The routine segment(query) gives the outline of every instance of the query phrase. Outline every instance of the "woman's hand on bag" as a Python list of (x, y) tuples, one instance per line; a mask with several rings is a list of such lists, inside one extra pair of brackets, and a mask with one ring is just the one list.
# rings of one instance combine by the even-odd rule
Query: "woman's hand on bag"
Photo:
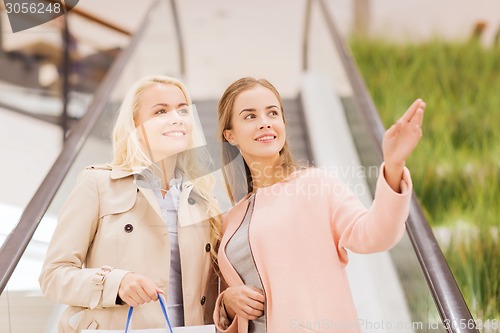
[(238, 314), (239, 316), (249, 320), (254, 320), (263, 315), (264, 311), (265, 296), (262, 290), (252, 286), (243, 285), (243, 286), (228, 287), (224, 292), (224, 296), (223, 301), (229, 316), (233, 319), (235, 314)]
[(122, 301), (133, 307), (152, 301), (156, 301), (158, 298), (158, 293), (163, 293), (163, 291), (159, 288), (156, 285), (152, 280), (142, 275), (133, 272), (129, 272), (123, 278), (119, 287), (118, 294)]

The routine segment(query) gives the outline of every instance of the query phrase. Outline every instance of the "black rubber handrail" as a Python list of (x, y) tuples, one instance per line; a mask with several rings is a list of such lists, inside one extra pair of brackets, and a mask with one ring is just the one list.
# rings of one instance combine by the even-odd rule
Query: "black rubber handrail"
[(155, 0), (148, 10), (139, 28), (132, 38), (129, 44), (116, 59), (97, 90), (85, 114), (71, 130), (57, 159), (23, 212), (17, 225), (8, 236), (0, 249), (0, 294), (2, 293), (30, 241), (34, 233), (66, 175), (97, 121), (104, 111), (112, 92), (129, 60), (136, 49), (150, 22), (150, 17), (160, 0)]
[[(409, 218), (407, 222), (407, 231), (415, 252), (440, 315), (445, 329), (449, 332), (459, 333), (478, 332), (476, 328), (470, 328), (474, 322), (471, 314), (434, 235), (415, 194), (413, 192), (410, 207)], [(368, 133), (372, 137), (373, 150), (379, 163), (383, 162), (382, 142), (385, 131), (372, 98), (344, 40), (339, 32), (324, 0), (307, 0), (306, 11), (303, 45), (303, 69), (308, 70), (308, 39), (313, 1), (317, 1), (327, 26), (328, 32), (337, 50), (353, 91), (354, 98), (360, 108)]]

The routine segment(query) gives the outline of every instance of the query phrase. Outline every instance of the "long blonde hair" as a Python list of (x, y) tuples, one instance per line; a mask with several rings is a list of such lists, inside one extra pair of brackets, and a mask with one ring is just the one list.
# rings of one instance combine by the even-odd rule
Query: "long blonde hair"
[[(156, 84), (174, 85), (180, 89), (185, 97), (188, 105), (193, 104), (185, 86), (178, 80), (169, 76), (155, 75), (144, 77), (137, 81), (128, 91), (120, 107), (112, 136), (113, 150), (113, 158), (112, 165), (130, 172), (139, 173), (149, 167), (154, 166), (154, 162), (144, 149), (136, 133), (136, 120), (139, 110), (141, 96), (146, 89)], [(216, 263), (216, 250), (221, 237), (221, 224), (220, 211), (216, 200), (213, 195), (214, 181), (206, 169), (201, 158), (210, 158), (208, 154), (204, 156), (199, 156), (201, 149), (189, 149), (177, 155), (176, 170), (181, 174), (183, 179), (193, 180), (193, 191), (205, 201), (206, 214), (209, 218), (211, 233), (211, 252), (212, 258)], [(191, 148), (201, 145), (203, 141), (202, 130), (197, 128), (196, 121), (192, 133), (192, 139)]]
[[(222, 144), (222, 152), (223, 174), (226, 181), (226, 187), (229, 197), (233, 204), (245, 195), (254, 191), (251, 173), (247, 163), (243, 160), (243, 167), (239, 164), (230, 162), (234, 161), (239, 154), (239, 149), (229, 144), (224, 135), (224, 131), (232, 129), (232, 121), (233, 109), (236, 98), (245, 91), (259, 85), (272, 91), (277, 98), (282, 112), (283, 121), (286, 123), (285, 116), (285, 112), (279, 92), (270, 82), (265, 79), (257, 79), (250, 77), (246, 77), (233, 82), (225, 91), (218, 103), (218, 134)], [(285, 170), (285, 175), (293, 172), (296, 168), (290, 148), (286, 139), (284, 145), (279, 153), (280, 157), (280, 166)], [(243, 186), (240, 180), (243, 174), (247, 182)]]

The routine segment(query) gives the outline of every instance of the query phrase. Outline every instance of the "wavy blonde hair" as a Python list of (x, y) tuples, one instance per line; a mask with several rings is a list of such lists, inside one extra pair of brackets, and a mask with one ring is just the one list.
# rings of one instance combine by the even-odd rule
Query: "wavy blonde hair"
[[(138, 173), (150, 167), (155, 165), (144, 149), (136, 133), (136, 120), (139, 111), (141, 96), (145, 90), (156, 84), (174, 85), (180, 89), (185, 97), (188, 105), (193, 104), (184, 84), (175, 78), (159, 75), (144, 77), (137, 81), (128, 91), (120, 107), (112, 136), (113, 150), (113, 158), (112, 165), (130, 172)], [(221, 214), (217, 201), (213, 195), (214, 179), (203, 165), (206, 165), (206, 158), (210, 159), (209, 153), (203, 154), (206, 150), (201, 149), (190, 149), (177, 155), (176, 170), (185, 179), (193, 180), (193, 191), (203, 199), (206, 207), (206, 214), (209, 218), (211, 233), (211, 255), (215, 264), (217, 257), (216, 250), (221, 237)], [(203, 146), (204, 140), (201, 129), (194, 121), (190, 148)]]
[[(285, 112), (279, 92), (270, 82), (265, 79), (257, 79), (250, 77), (246, 77), (238, 80), (231, 84), (225, 91), (218, 104), (218, 136), (222, 143), (222, 162), (224, 166), (223, 171), (224, 178), (226, 182), (226, 187), (229, 197), (233, 204), (245, 195), (254, 191), (250, 170), (245, 160), (242, 166), (231, 162), (239, 155), (239, 149), (229, 144), (224, 135), (224, 131), (232, 128), (232, 121), (233, 109), (236, 98), (242, 93), (257, 86), (261, 86), (270, 90), (277, 97), (282, 114), (284, 123), (286, 123), (285, 116)], [(284, 145), (279, 153), (280, 157), (280, 165), (285, 172), (285, 176), (291, 174), (297, 167), (286, 139)], [(240, 180), (245, 176), (246, 182), (243, 186)]]

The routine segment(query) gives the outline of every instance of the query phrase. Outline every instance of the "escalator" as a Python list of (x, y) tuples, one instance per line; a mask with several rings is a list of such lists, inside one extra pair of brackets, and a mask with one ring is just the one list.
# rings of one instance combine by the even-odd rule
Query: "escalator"
[[(172, 57), (172, 48), (157, 49), (157, 43), (150, 43), (164, 21), (163, 15), (151, 16), (153, 12), (166, 13), (176, 7), (167, 8), (166, 2), (154, 1), (140, 27), (113, 63), (107, 75), (97, 88), (81, 117), (72, 127), (43, 177), (30, 202), (20, 211), (13, 211), (10, 217), (10, 228), (4, 224), (0, 234), (2, 245), (0, 253), (0, 331), (13, 333), (56, 332), (57, 318), (66, 306), (52, 303), (42, 296), (37, 280), (47, 246), (57, 219), (57, 215), (79, 172), (87, 165), (111, 160), (111, 145), (109, 135), (115, 113), (127, 89), (137, 78), (150, 73), (151, 69), (144, 66), (146, 49), (155, 44), (155, 57)], [(334, 164), (366, 169), (381, 164), (380, 146), (383, 129), (363, 82), (334, 26), (323, 1), (307, 1), (304, 40), (304, 73), (299, 96), (283, 99), (287, 123), (287, 133), (295, 159), (313, 162), (319, 166)], [(445, 328), (447, 321), (472, 320), (471, 316), (414, 195), (408, 223), (408, 235), (390, 252), (366, 256), (352, 254), (348, 272), (357, 308), (364, 325), (363, 331), (426, 332), (472, 332), (477, 330), (457, 326)], [(194, 100), (206, 138), (214, 138), (216, 127), (216, 99)], [(321, 57), (319, 46), (333, 41), (336, 47), (337, 64), (343, 71), (344, 82), (340, 83), (332, 79), (340, 77), (327, 74), (332, 70)], [(155, 72), (179, 77), (183, 75), (182, 44), (177, 44), (179, 58), (175, 62), (181, 70), (172, 70), (172, 62), (155, 62)], [(362, 190), (366, 204), (373, 194), (374, 178), (360, 179), (345, 179)], [(315, 29), (320, 29), (323, 34), (310, 34)], [(325, 142), (324, 134), (332, 140)], [(315, 40), (311, 36), (327, 38)], [(175, 14), (173, 21), (178, 22)]]

